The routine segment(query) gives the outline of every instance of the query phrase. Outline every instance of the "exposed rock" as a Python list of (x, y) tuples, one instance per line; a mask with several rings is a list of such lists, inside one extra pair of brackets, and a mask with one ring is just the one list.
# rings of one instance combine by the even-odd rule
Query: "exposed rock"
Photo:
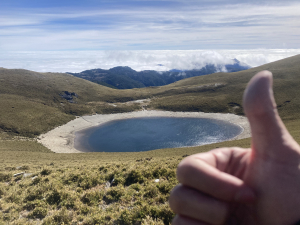
[(74, 98), (78, 98), (78, 95), (74, 92), (65, 91), (60, 94), (59, 95), (63, 98), (67, 100), (68, 102), (72, 103), (76, 103), (76, 101), (74, 101)]
[(21, 173), (14, 174), (13, 177), (15, 177), (23, 175), (25, 172), (21, 172)]
[(37, 176), (35, 176), (30, 179), (34, 180), (39, 177)]
[(106, 189), (107, 188), (111, 187), (114, 181), (114, 177), (111, 181), (107, 181), (105, 184)]
[(24, 173), (23, 176), (24, 178), (29, 177), (33, 174), (31, 173)]
[(24, 178), (29, 177), (33, 174), (32, 173), (20, 172), (21, 173), (17, 173), (12, 176), (15, 177), (23, 176)]
[(111, 185), (109, 181), (108, 180), (105, 184), (105, 187), (108, 188), (111, 186)]

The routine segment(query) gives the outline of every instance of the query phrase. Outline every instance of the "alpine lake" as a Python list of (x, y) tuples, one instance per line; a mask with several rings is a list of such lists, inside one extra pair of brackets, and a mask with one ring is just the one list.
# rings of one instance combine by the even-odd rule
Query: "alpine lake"
[(187, 118), (165, 117), (146, 117), (142, 118), (136, 118), (111, 121), (99, 126), (79, 131), (75, 133), (75, 148), (84, 152), (135, 152), (146, 151), (165, 148), (174, 148), (192, 146), (197, 146), (225, 141), (233, 138), (242, 132), (242, 128), (238, 126), (228, 122), (220, 120), (199, 118)]

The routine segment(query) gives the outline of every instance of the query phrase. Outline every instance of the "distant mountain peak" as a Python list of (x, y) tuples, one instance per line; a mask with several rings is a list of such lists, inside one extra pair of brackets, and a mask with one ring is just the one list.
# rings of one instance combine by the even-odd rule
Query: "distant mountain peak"
[[(84, 71), (80, 73), (71, 73), (72, 75), (97, 83), (103, 85), (120, 89), (125, 89), (138, 88), (152, 86), (160, 86), (169, 84), (186, 78), (204, 75), (212, 74), (218, 72), (235, 72), (251, 68), (247, 65), (242, 63), (236, 59), (233, 59), (233, 63), (226, 65), (220, 65), (208, 64), (201, 68), (194, 69), (190, 70), (176, 69), (172, 69), (168, 71), (162, 71), (146, 70), (138, 72), (131, 68), (127, 66), (120, 66), (112, 68), (108, 70), (99, 69), (89, 70)], [(157, 64), (162, 66), (162, 64)]]

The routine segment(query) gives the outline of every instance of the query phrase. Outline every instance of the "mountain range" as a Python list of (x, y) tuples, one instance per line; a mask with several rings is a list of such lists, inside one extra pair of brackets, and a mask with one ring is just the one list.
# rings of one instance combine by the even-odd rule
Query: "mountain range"
[(82, 72), (78, 73), (68, 73), (77, 77), (85, 79), (102, 85), (114, 88), (121, 89), (125, 89), (140, 88), (154, 86), (161, 86), (173, 83), (180, 80), (192, 77), (211, 74), (218, 72), (236, 72), (249, 69), (249, 66), (234, 59), (232, 64), (220, 65), (208, 64), (200, 69), (186, 70), (180, 70), (174, 69), (167, 71), (162, 72), (151, 70), (146, 70), (138, 72), (129, 67), (123, 67), (121, 66), (112, 68), (107, 70), (103, 69), (96, 69), (86, 70)]
[[(188, 78), (163, 86), (128, 89), (109, 88), (65, 73), (42, 73), (21, 69), (0, 69), (0, 224), (145, 224), (169, 224), (174, 215), (168, 205), (169, 194), (173, 187), (178, 184), (176, 177), (176, 169), (180, 161), (186, 156), (222, 147), (235, 146), (248, 149), (251, 144), (250, 138), (194, 147), (172, 148), (141, 152), (113, 153), (104, 152), (76, 154), (62, 154), (54, 153), (38, 142), (38, 136), (82, 115), (118, 113), (141, 110), (193, 111), (211, 113), (231, 113), (243, 115), (243, 93), (250, 79), (259, 71), (268, 70), (273, 73), (273, 87), (278, 111), (285, 125), (296, 141), (300, 144), (300, 55), (292, 57), (246, 70), (232, 73), (219, 73)], [(86, 125), (85, 117), (80, 120)]]
[[(0, 68), (0, 137), (5, 134), (28, 136), (35, 136), (52, 129), (73, 119), (77, 116), (92, 114), (118, 113), (146, 109), (174, 111), (193, 111), (243, 114), (242, 99), (243, 92), (251, 77), (256, 73), (262, 70), (271, 70), (274, 75), (274, 89), (279, 111), (288, 119), (292, 121), (300, 116), (299, 108), (300, 104), (299, 94), (300, 86), (299, 76), (300, 66), (300, 55), (250, 69), (231, 73), (218, 73), (202, 76), (192, 77), (162, 86), (128, 89), (111, 88), (65, 73), (40, 73), (19, 69), (8, 69)], [(118, 69), (125, 71), (130, 75), (133, 70), (127, 67), (117, 67), (108, 71), (118, 71)], [(132, 101), (149, 99), (147, 106)], [(136, 71), (136, 75), (142, 73)]]

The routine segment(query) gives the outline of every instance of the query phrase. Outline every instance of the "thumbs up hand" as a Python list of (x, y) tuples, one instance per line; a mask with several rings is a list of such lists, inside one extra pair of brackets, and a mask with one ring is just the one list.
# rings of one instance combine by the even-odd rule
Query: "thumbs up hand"
[(252, 135), (252, 144), (251, 149), (231, 148), (222, 148), (203, 153), (193, 155), (186, 158), (178, 165), (177, 176), (180, 183), (172, 192), (169, 200), (170, 206), (177, 215), (173, 221), (172, 225), (216, 225), (220, 224), (231, 225), (292, 225), (300, 220), (300, 148), (288, 132), (278, 114), (272, 91), (272, 74), (267, 71), (262, 71), (253, 77), (246, 88), (244, 95), (244, 107), (245, 113), (250, 123)]

